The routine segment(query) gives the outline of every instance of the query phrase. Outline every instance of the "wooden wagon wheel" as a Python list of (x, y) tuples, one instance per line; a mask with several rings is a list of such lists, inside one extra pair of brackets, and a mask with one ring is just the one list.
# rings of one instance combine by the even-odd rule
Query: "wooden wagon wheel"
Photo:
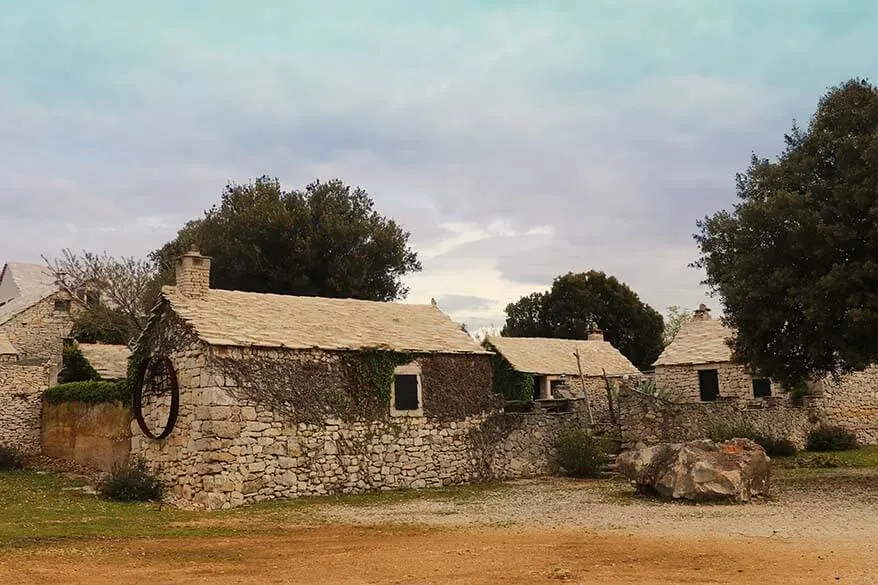
[[(156, 440), (164, 439), (173, 431), (179, 412), (179, 389), (176, 373), (170, 359), (165, 356), (154, 356), (145, 362), (138, 372), (133, 400), (134, 414), (141, 431), (147, 436)], [(156, 436), (148, 426), (143, 416), (143, 396), (154, 396), (159, 397), (170, 394), (171, 400), (167, 421), (161, 433)]]

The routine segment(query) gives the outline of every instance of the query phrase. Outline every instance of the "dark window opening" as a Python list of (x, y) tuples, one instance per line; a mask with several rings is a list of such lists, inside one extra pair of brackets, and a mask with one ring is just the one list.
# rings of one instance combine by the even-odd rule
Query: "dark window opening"
[(54, 300), (54, 311), (59, 312), (69, 313), (70, 309), (70, 300)]
[(753, 393), (755, 398), (763, 398), (772, 396), (771, 383), (769, 379), (753, 379), (752, 382), (753, 389)]
[(715, 401), (719, 395), (718, 370), (699, 370), (699, 389), (701, 401)]
[(536, 400), (543, 398), (541, 395), (542, 386), (542, 382), (543, 378), (539, 376), (533, 376), (533, 399)]
[(418, 410), (420, 407), (418, 395), (418, 376), (415, 374), (397, 374), (394, 379), (394, 409), (398, 411), (405, 411)]

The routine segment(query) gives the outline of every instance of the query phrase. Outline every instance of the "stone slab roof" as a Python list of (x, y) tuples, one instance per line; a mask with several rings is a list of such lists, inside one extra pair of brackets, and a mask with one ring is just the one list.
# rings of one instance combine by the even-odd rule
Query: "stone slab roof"
[(434, 306), (384, 302), (284, 295), (209, 289), (203, 297), (194, 298), (185, 296), (172, 286), (166, 286), (161, 291), (174, 312), (193, 328), (200, 339), (212, 345), (223, 346), (252, 346), (273, 348), (343, 350), (379, 349), (423, 353), (490, 353), (483, 349), (456, 323)]
[(732, 331), (723, 325), (719, 319), (705, 318), (693, 318), (684, 324), (674, 339), (665, 349), (653, 365), (657, 366), (703, 364), (727, 362), (731, 360), (731, 350), (725, 341), (732, 335)]
[(3, 334), (0, 334), (0, 355), (18, 355), (18, 352), (9, 340), (7, 336)]
[(128, 360), (132, 352), (126, 345), (94, 344), (76, 343), (85, 358), (104, 380), (121, 380), (127, 376)]
[(579, 375), (575, 352), (579, 351), (583, 374), (587, 376), (600, 376), (605, 371), (610, 376), (638, 373), (638, 369), (609, 342), (600, 340), (580, 340), (540, 338), (497, 337), (491, 335), (486, 341), (518, 371), (526, 373), (544, 375)]
[(59, 291), (54, 275), (47, 267), (35, 264), (10, 262), (5, 264), (3, 270), (0, 274), (0, 325), (49, 296)]

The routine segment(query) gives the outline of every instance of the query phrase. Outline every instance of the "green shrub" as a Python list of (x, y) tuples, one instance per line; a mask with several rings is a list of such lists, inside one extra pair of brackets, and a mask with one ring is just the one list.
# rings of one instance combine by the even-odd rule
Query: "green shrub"
[(131, 460), (127, 466), (115, 470), (110, 477), (101, 483), (99, 487), (100, 494), (106, 499), (117, 501), (160, 501), (164, 490), (163, 483), (150, 468), (146, 460), (140, 456)]
[(597, 477), (601, 472), (608, 461), (608, 457), (601, 440), (593, 436), (584, 429), (577, 427), (568, 427), (561, 431), (554, 444), (557, 454), (557, 459), (560, 466), (569, 476), (580, 478), (587, 477)]
[(824, 452), (829, 451), (841, 451), (859, 448), (856, 436), (853, 432), (849, 431), (838, 426), (820, 425), (809, 432), (807, 440), (807, 449), (810, 451)]
[(92, 404), (106, 402), (120, 402), (124, 404), (130, 404), (132, 398), (129, 384), (125, 381), (114, 382), (94, 381), (83, 381), (56, 385), (44, 391), (44, 398), (51, 404), (57, 404), (65, 402), (80, 402)]
[(0, 446), (0, 471), (17, 470), (25, 468), (25, 463), (23, 455), (16, 449), (12, 447)]
[(58, 376), (58, 383), (65, 383), (85, 381), (95, 381), (100, 380), (99, 374), (91, 365), (76, 345), (72, 343), (65, 343), (62, 355), (62, 368)]
[(782, 438), (777, 438), (761, 436), (757, 436), (753, 441), (762, 446), (768, 456), (773, 457), (788, 457), (796, 455), (797, 449), (793, 442), (788, 439)]

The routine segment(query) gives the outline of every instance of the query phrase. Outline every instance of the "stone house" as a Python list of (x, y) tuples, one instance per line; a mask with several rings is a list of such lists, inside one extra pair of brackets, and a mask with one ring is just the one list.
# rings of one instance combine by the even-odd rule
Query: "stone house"
[(4, 334), (18, 354), (20, 361), (29, 363), (50, 362), (56, 366), (60, 365), (63, 341), (72, 331), (74, 313), (78, 308), (78, 301), (59, 287), (51, 270), (40, 265), (10, 262), (5, 265), (0, 276), (0, 334)]
[(73, 325), (73, 316), (76, 306), (72, 298), (59, 288), (51, 271), (39, 265), (12, 262), (5, 264), (0, 275), (0, 445), (10, 446), (27, 453), (38, 453), (40, 449), (40, 422), (42, 393), (56, 382), (62, 359), (63, 338), (69, 335)]
[[(718, 320), (710, 318), (708, 307), (701, 305), (690, 321), (686, 323), (654, 364), (654, 380), (658, 388), (675, 391), (683, 402), (711, 402), (719, 400), (747, 401), (749, 407), (766, 399), (788, 403), (789, 399), (780, 386), (763, 376), (755, 375), (748, 366), (731, 362), (731, 350), (726, 342), (733, 333)], [(810, 420), (841, 426), (856, 433), (861, 444), (878, 444), (878, 367), (872, 365), (866, 369), (836, 378), (829, 377), (811, 383), (804, 405)]]
[(748, 367), (731, 361), (731, 350), (727, 343), (732, 333), (721, 321), (710, 316), (710, 309), (702, 304), (690, 320), (684, 324), (674, 339), (665, 349), (653, 365), (655, 370), (654, 379), (658, 388), (674, 391), (683, 402), (707, 402), (725, 399), (749, 399), (766, 398), (780, 394), (779, 388), (767, 378), (753, 374)]
[(516, 372), (532, 375), (534, 382), (534, 400), (541, 400), (567, 398), (584, 398), (583, 386), (598, 409), (606, 409), (608, 403), (606, 378), (613, 379), (640, 375), (639, 370), (609, 342), (605, 341), (601, 330), (590, 333), (587, 340), (489, 336), (485, 343), (507, 362)]
[(228, 507), (269, 498), (412, 487), (438, 486), (546, 473), (546, 448), (553, 427), (538, 417), (510, 423), (500, 411), (501, 402), (492, 389), (491, 355), (435, 306), (225, 291), (209, 288), (210, 260), (193, 251), (178, 260), (176, 286), (166, 287), (132, 356), (140, 374), (135, 395), (131, 453), (159, 466), (176, 502), (183, 506)]

